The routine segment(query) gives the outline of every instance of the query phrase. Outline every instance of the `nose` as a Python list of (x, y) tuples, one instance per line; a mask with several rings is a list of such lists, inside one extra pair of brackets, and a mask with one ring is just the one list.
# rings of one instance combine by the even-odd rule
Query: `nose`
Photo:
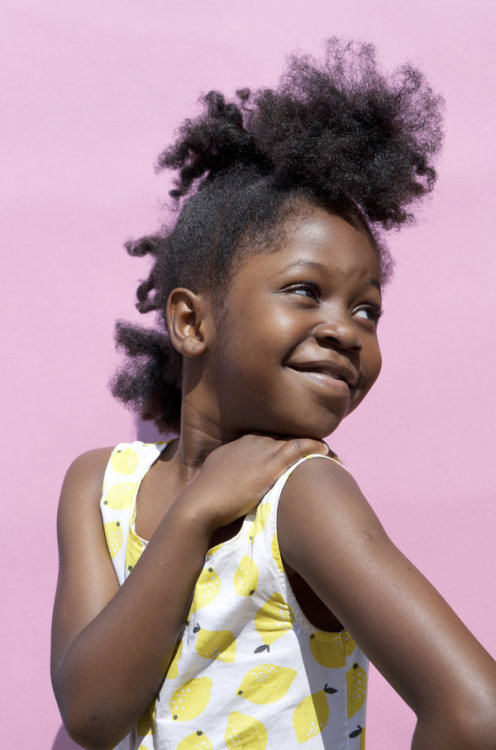
[(333, 316), (332, 318), (317, 325), (314, 331), (315, 338), (321, 346), (329, 348), (336, 348), (344, 350), (348, 350), (361, 351), (363, 347), (363, 341), (357, 328), (352, 321), (343, 316)]

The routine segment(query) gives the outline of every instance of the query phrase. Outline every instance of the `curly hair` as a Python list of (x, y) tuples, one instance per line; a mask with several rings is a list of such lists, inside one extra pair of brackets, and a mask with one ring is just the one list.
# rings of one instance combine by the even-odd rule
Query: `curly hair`
[(112, 393), (140, 414), (141, 418), (153, 420), (161, 431), (179, 430), (181, 402), (181, 360), (168, 338), (165, 310), (169, 293), (178, 286), (211, 291), (220, 299), (243, 252), (268, 251), (283, 240), (288, 219), (312, 204), (322, 206), (366, 231), (379, 255), (383, 282), (391, 276), (392, 260), (382, 238), (385, 231), (412, 221), (411, 205), (432, 190), (437, 175), (432, 162), (440, 147), (442, 98), (434, 93), (419, 70), (407, 63), (388, 76), (378, 69), (373, 45), (329, 39), (325, 55), (321, 62), (306, 55), (292, 54), (277, 89), (238, 90), (234, 101), (228, 101), (221, 92), (211, 91), (202, 97), (203, 112), (196, 120), (184, 120), (175, 143), (158, 156), (157, 169), (176, 169), (175, 187), (170, 193), (179, 211), (175, 225), (126, 244), (128, 253), (137, 256), (152, 255), (154, 262), (148, 278), (137, 287), (137, 309), (143, 313), (157, 311), (156, 328), (145, 328), (120, 321), (116, 325), (116, 344), (125, 350), (128, 360), (111, 382)]

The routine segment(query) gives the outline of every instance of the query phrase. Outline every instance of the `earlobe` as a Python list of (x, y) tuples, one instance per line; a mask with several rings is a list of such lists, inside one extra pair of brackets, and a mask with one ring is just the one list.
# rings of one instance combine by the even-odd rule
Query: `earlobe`
[(190, 358), (200, 357), (206, 350), (207, 344), (205, 333), (205, 317), (206, 307), (204, 297), (186, 288), (175, 288), (169, 295), (166, 312), (168, 329), (171, 342), (175, 349), (184, 356)]

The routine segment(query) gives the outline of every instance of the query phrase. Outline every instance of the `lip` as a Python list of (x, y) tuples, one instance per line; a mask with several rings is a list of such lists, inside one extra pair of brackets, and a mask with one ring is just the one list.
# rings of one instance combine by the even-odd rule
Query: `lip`
[(290, 368), (300, 376), (320, 389), (324, 389), (325, 393), (335, 398), (344, 399), (348, 400), (351, 396), (351, 391), (350, 387), (346, 381), (318, 370), (309, 370), (294, 368)]
[(347, 386), (347, 390), (353, 389), (357, 384), (358, 377), (356, 371), (350, 366), (331, 361), (317, 360), (319, 361), (293, 362), (289, 362), (288, 367), (319, 382), (325, 383), (331, 381), (337, 384), (342, 383)]

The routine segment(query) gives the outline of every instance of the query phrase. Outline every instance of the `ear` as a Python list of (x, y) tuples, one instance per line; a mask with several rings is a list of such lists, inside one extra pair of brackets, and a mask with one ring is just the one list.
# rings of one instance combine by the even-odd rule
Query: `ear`
[(207, 349), (207, 336), (209, 316), (209, 306), (204, 295), (198, 294), (186, 288), (175, 288), (169, 295), (166, 311), (168, 328), (171, 343), (178, 352), (184, 356), (190, 358), (200, 357)]

